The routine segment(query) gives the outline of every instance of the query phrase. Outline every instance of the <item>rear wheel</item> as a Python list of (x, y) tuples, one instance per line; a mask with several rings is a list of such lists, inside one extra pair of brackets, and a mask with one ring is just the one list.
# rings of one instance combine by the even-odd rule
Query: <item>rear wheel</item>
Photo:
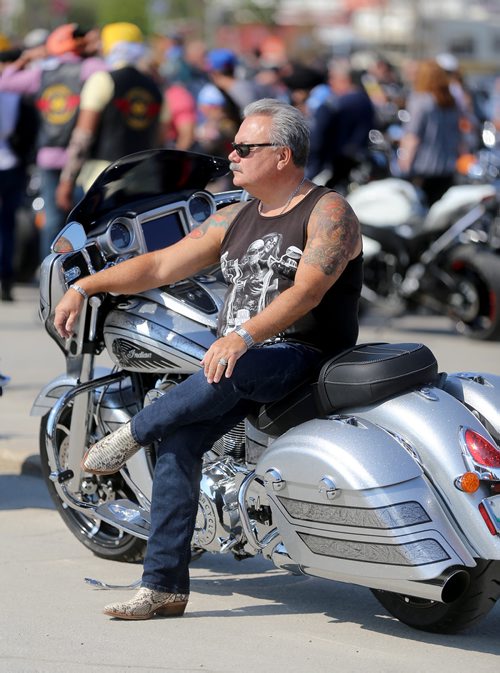
[(478, 560), (476, 568), (468, 569), (470, 580), (468, 588), (457, 600), (446, 604), (434, 601), (378, 590), (371, 590), (378, 601), (395, 617), (400, 621), (414, 628), (425, 631), (440, 633), (455, 633), (473, 626), (493, 608), (500, 594), (500, 561), (490, 561)]
[[(45, 440), (48, 414), (42, 418), (40, 430), (40, 450), (42, 473), (55, 506), (67, 527), (80, 542), (99, 557), (112, 560), (131, 562), (143, 561), (145, 544), (143, 540), (122, 532), (112, 526), (69, 507), (60, 499), (54, 484), (50, 479), (50, 469)], [(118, 498), (132, 498), (120, 474), (102, 477), (90, 476), (81, 485), (82, 492), (81, 498), (95, 505)], [(56, 440), (60, 464), (64, 468), (68, 460), (67, 454), (69, 446), (69, 432), (71, 417), (71, 407), (63, 411), (56, 432)]]
[(461, 246), (454, 254), (451, 264), (451, 269), (456, 281), (456, 291), (450, 294), (450, 314), (456, 321), (456, 330), (470, 338), (485, 340), (500, 340), (500, 257), (488, 251), (480, 252), (473, 246)]

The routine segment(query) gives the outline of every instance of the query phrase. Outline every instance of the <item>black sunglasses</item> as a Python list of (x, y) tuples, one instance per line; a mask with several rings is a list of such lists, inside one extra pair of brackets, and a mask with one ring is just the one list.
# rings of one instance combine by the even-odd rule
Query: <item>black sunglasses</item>
[(245, 158), (249, 155), (252, 148), (259, 147), (270, 147), (277, 146), (272, 143), (254, 143), (250, 144), (242, 143), (235, 143), (231, 143), (233, 149), (241, 158)]

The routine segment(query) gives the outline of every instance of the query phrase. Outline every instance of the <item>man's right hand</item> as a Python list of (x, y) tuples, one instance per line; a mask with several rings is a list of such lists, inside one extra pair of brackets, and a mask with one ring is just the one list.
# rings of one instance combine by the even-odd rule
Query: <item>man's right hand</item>
[(54, 325), (59, 335), (63, 338), (68, 338), (72, 336), (74, 332), (74, 328), (82, 307), (84, 299), (76, 290), (69, 289), (58, 304), (55, 309)]

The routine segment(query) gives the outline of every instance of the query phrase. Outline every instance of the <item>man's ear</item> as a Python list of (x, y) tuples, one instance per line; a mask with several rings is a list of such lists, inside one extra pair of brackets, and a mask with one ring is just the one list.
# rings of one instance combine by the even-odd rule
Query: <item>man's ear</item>
[(292, 160), (292, 153), (290, 148), (286, 147), (280, 147), (278, 155), (278, 168), (281, 169), (285, 168)]

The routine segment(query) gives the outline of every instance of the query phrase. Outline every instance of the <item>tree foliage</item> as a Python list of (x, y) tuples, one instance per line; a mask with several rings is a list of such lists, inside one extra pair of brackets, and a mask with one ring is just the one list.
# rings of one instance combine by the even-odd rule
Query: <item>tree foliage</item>
[(213, 0), (27, 0), (23, 0), (23, 5), (19, 4), (19, 11), (12, 19), (12, 27), (20, 36), (35, 28), (41, 27), (52, 29), (64, 23), (76, 22), (86, 27), (101, 27), (108, 23), (119, 21), (129, 21), (136, 24), (147, 34), (158, 32), (167, 32), (183, 25), (197, 26), (202, 34), (222, 24), (261, 23), (272, 24), (275, 13), (280, 4), (280, 0), (244, 0), (230, 5)]

